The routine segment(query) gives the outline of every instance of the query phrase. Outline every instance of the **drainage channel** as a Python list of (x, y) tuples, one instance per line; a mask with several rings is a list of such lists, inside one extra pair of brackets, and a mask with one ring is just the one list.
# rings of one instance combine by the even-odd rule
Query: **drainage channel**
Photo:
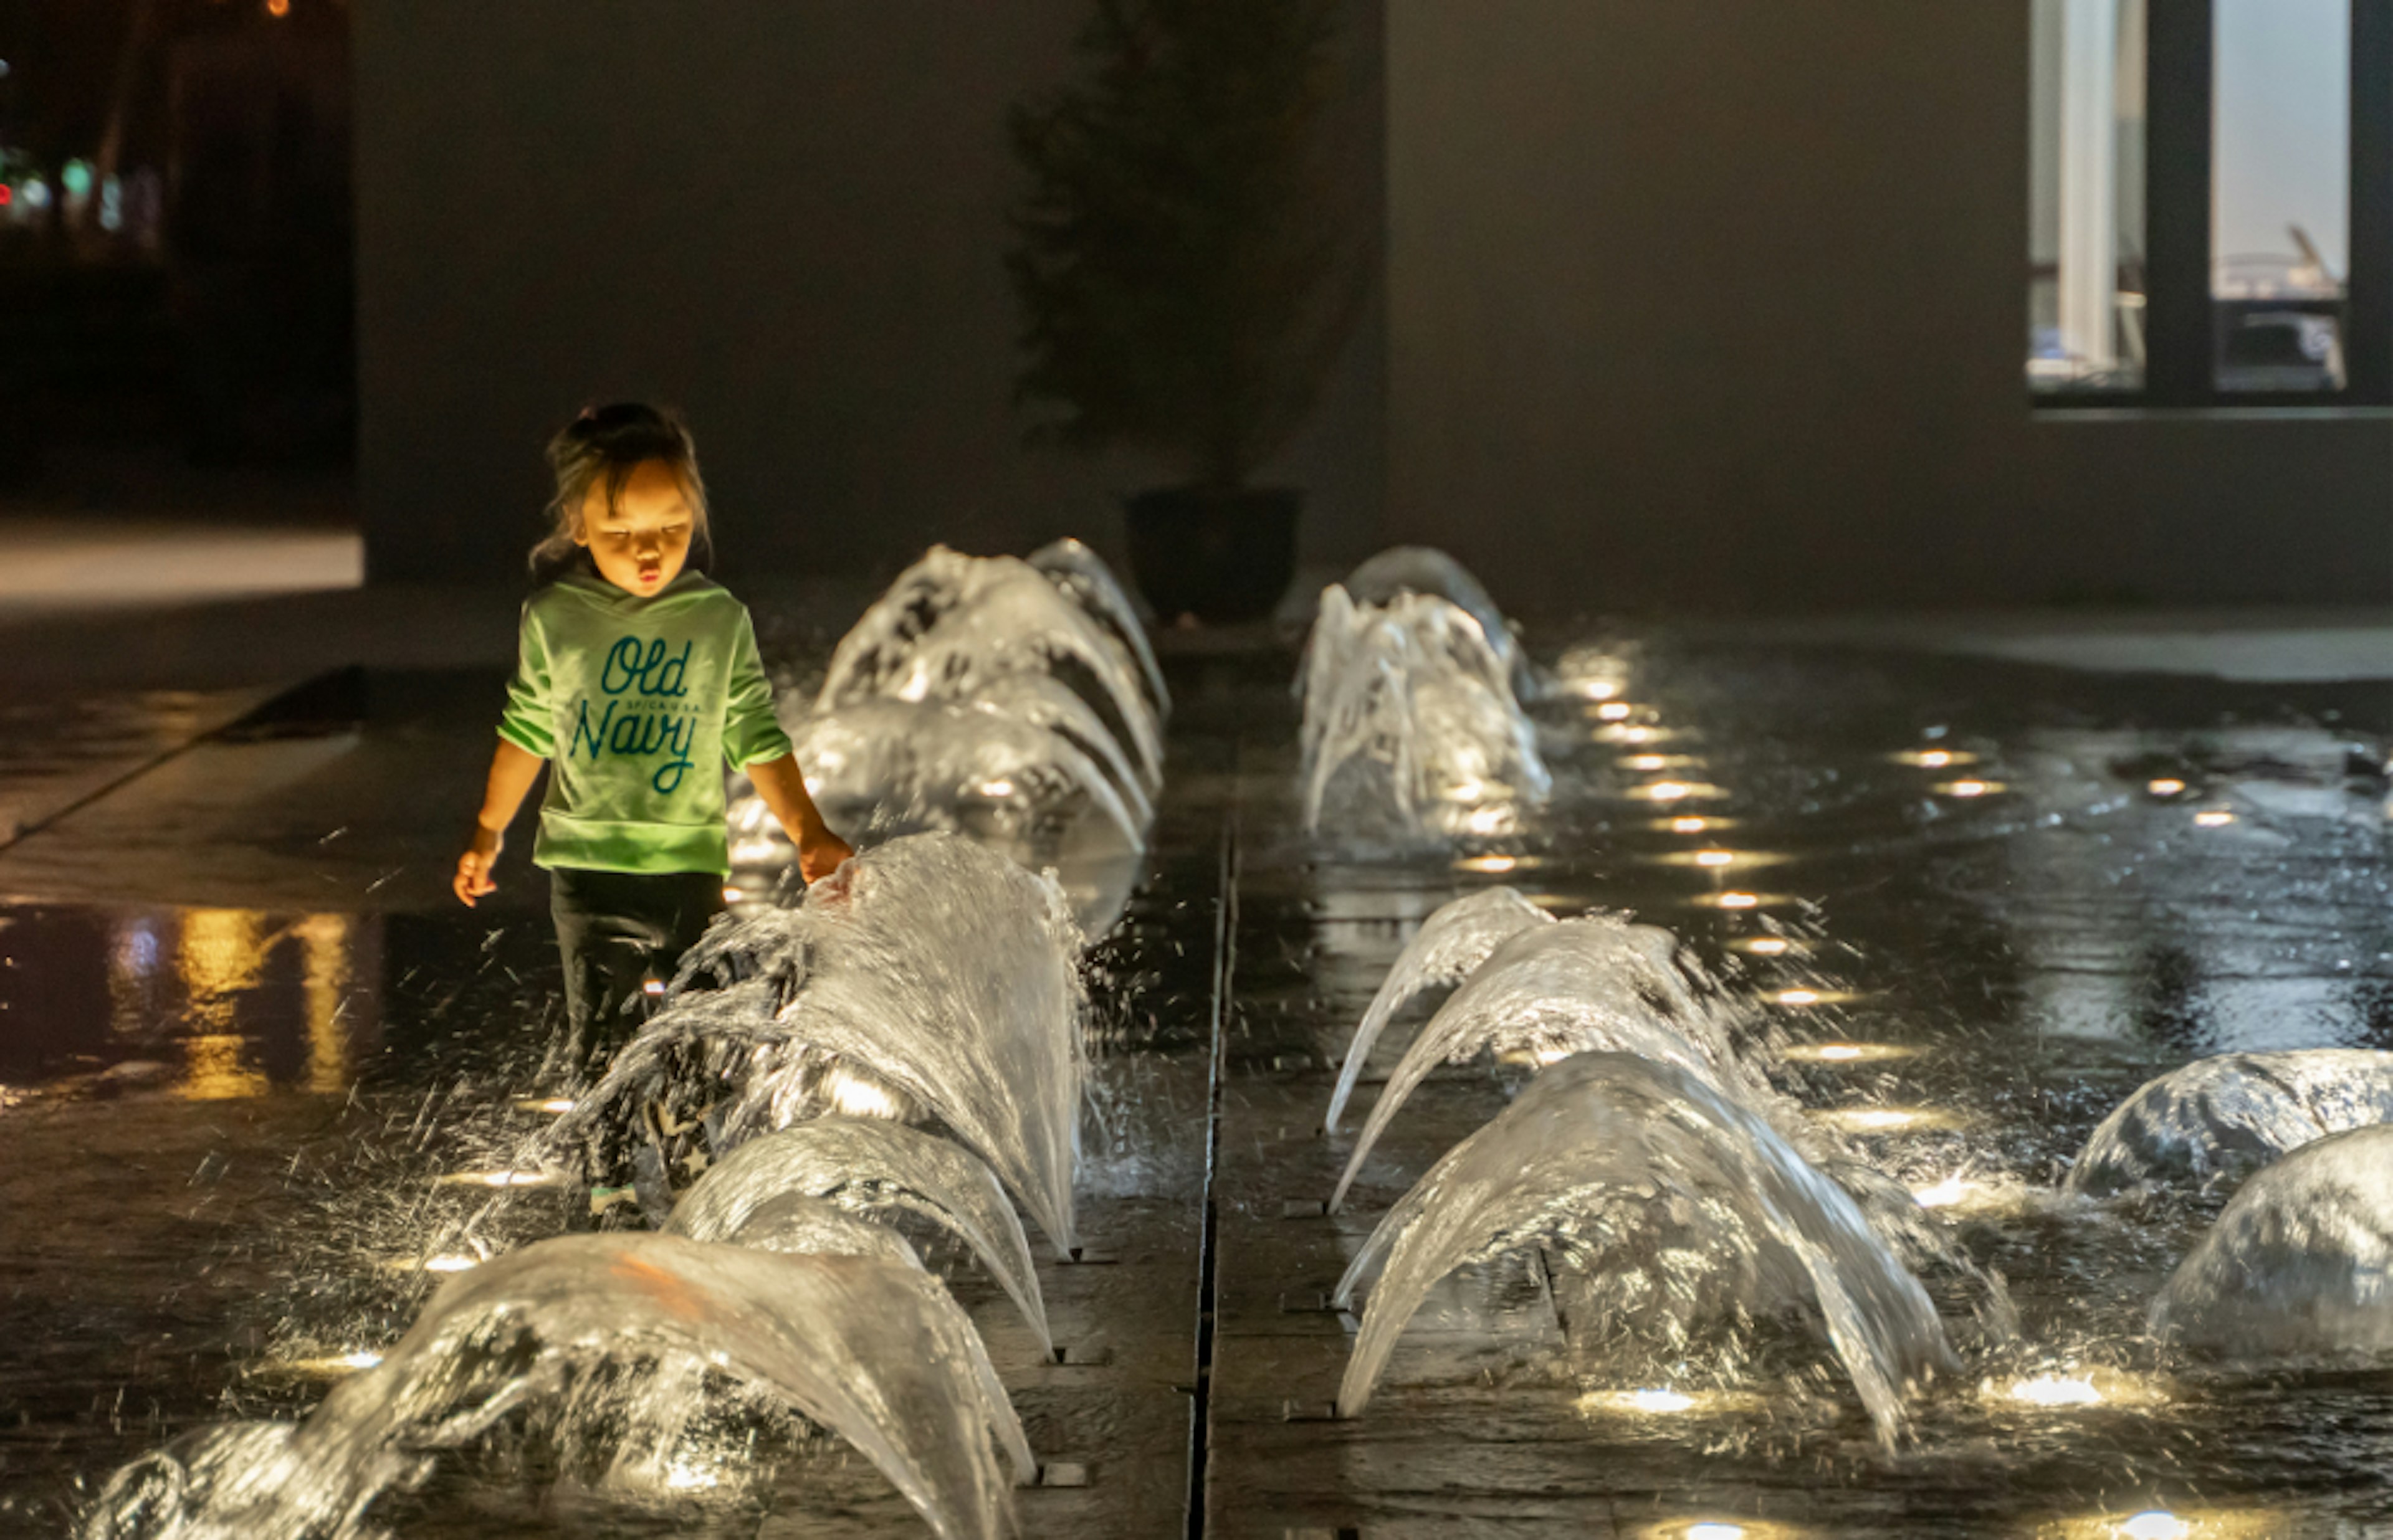
[(1189, 1446), (1186, 1533), (1190, 1540), (1202, 1540), (1207, 1523), (1207, 1486), (1211, 1382), (1215, 1350), (1219, 1211), (1216, 1190), (1221, 1147), (1221, 1125), (1228, 1006), (1235, 973), (1238, 893), (1238, 797), (1234, 790), (1221, 830), (1214, 922), (1213, 971), (1210, 996), (1207, 1136), (1203, 1189), (1203, 1215), (1199, 1245), (1197, 1310)]

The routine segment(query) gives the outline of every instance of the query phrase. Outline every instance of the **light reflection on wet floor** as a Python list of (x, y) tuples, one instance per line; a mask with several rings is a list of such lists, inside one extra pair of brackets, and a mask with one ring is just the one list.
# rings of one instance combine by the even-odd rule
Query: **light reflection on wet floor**
[[(2087, 1226), (2027, 1201), (2116, 1099), (2151, 1071), (2230, 1047), (2393, 1046), (2393, 936), (2382, 775), (2383, 721), (2326, 724), (2317, 712), (2365, 705), (2314, 689), (2269, 726), (2265, 694), (2177, 684), (2156, 708), (2139, 681), (2055, 686), (2033, 671), (1623, 650), (1616, 685), (1655, 732), (1703, 744), (1702, 791), (1664, 801), (1573, 706), (1540, 713), (1576, 731), (1584, 754), (1555, 753), (1562, 791), (1518, 836), (1378, 860), (1303, 847), (1287, 834), (1293, 732), (1275, 660), (1191, 701), (1172, 747), (1176, 774), (1240, 744), (1240, 958), (1223, 1153), (1224, 1261), (1213, 1533), (1620, 1533), (1734, 1520), (1755, 1533), (2010, 1533), (2181, 1496), (2187, 1514), (2257, 1510), (2325, 1474), (2342, 1492), (2277, 1530), (2393, 1520), (2379, 1453), (2393, 1430), (2393, 1393), (2372, 1380), (2304, 1389), (2200, 1386), (2163, 1414), (1968, 1394), (1929, 1411), (1921, 1450), (1878, 1467), (1835, 1391), (1721, 1403), (1691, 1418), (1589, 1416), (1573, 1387), (1486, 1385), (1556, 1341), (1552, 1299), (1515, 1270), (1449, 1286), (1362, 1424), (1287, 1424), (1280, 1408), (1334, 1381), (1346, 1341), (1334, 1317), (1291, 1312), (1282, 1299), (1330, 1282), (1385, 1202), (1500, 1103), (1505, 1072), (1471, 1065), (1433, 1076), (1399, 1121), (1348, 1217), (1283, 1222), (1283, 1204), (1323, 1197), (1347, 1146), (1314, 1135), (1343, 1038), (1414, 925), (1456, 893), (1509, 881), (1561, 913), (1624, 906), (1677, 929), (1806, 1041), (1856, 1048), (1801, 1063), (1811, 1103), (1926, 1116), (1855, 1131), (1860, 1149), (1962, 1219), (1974, 1251), (2006, 1271), (2045, 1358), (2017, 1378), (2112, 1385), (2077, 1361), (2125, 1353), (2143, 1303), (2203, 1216)], [(21, 1299), (5, 1321), (18, 1340), (41, 1338), (67, 1310), (85, 1355), (0, 1376), (0, 1389), (53, 1442), (0, 1442), (0, 1478), (43, 1468), (80, 1417), (89, 1473), (159, 1438), (139, 1425), (108, 1434), (108, 1399), (163, 1395), (179, 1427), (273, 1355), (338, 1360), (394, 1333), (421, 1271), (357, 1285), (387, 1207), (469, 1201), (459, 1190), (397, 1193), (425, 1167), (359, 1162), (294, 1222), (274, 1180), (294, 1151), (360, 1142), (320, 1116), (373, 1062), (417, 1089), (377, 1106), (384, 1122), (456, 1123), (511, 1103), (523, 1085), (491, 1077), (464, 1113), (423, 1095), (455, 1050), (422, 1024), (490, 961), (464, 918), (18, 907), (0, 928), (0, 1086), (36, 1089), (61, 1118), (15, 1145), (20, 1206), (59, 1189), (34, 1181), (45, 1149), (81, 1162), (65, 1191), (138, 1247), (168, 1247), (140, 1283), (71, 1308)], [(1144, 1012), (1154, 1086), (1196, 1060), (1203, 916), (1157, 920), (1152, 893), (1142, 920), (1169, 986), (1142, 985), (1131, 946), (1106, 989), (1122, 1016)], [(500, 948), (526, 970), (450, 1012), (466, 1034), (531, 1030), (547, 948), (535, 918)], [(1163, 860), (1191, 868), (1166, 902), (1202, 904), (1218, 828), (1213, 803), (1165, 822)], [(194, 1229), (190, 1219), (242, 1184), (280, 1229)], [(148, 1126), (95, 1136), (93, 1089), (155, 1097)], [(1164, 1386), (1187, 1353), (1178, 1319), (1157, 1309), (1144, 1325)], [(229, 1308), (236, 1286), (312, 1336), (303, 1350)], [(70, 1280), (97, 1238), (57, 1242), (43, 1277)], [(1195, 1102), (1113, 1108), (1132, 1138)], [(908, 1521), (868, 1490), (859, 1533)], [(1133, 1191), (1156, 1207), (1185, 1196), (1178, 1179)], [(111, 1330), (138, 1349), (101, 1361), (88, 1347)], [(1748, 881), (1734, 857), (1766, 853), (1773, 863)]]
[(234, 908), (0, 907), (0, 1007), (8, 1027), (0, 1037), (0, 1085), (18, 1090), (58, 1084), (144, 1088), (196, 1102), (257, 1096), (277, 1089), (346, 1094), (361, 1062), (379, 1047), (383, 919), (331, 912), (285, 916)]
[[(1509, 881), (1553, 914), (1623, 907), (1677, 930), (1727, 982), (1772, 1007), (1798, 1043), (1803, 1100), (1844, 1116), (1855, 1149), (1955, 1218), (1970, 1254), (2007, 1274), (2029, 1336), (2020, 1383), (2133, 1384), (2145, 1303), (2217, 1204), (2088, 1217), (2049, 1197), (2050, 1183), (2096, 1122), (2143, 1077), (2200, 1055), (2244, 1048), (2393, 1045), (2393, 862), (2388, 860), (2383, 688), (2269, 691), (1913, 661), (1654, 647), (1616, 668), (1607, 691), (1632, 697), (1638, 723), (1704, 745), (1702, 822), (1654, 816), (1652, 776), (1552, 706), (1537, 711), (1559, 790), (1518, 835), (1420, 858), (1278, 843), (1246, 853), (1249, 1019), (1267, 1021), (1241, 1101), (1269, 1158), (1232, 1185), (1256, 1211), (1297, 1213), (1331, 1182), (1352, 1139), (1271, 1139), (1318, 1116), (1352, 1024), (1419, 920), (1453, 894)], [(1427, 1329), (1408, 1334), (1389, 1376), (1400, 1392), (1356, 1425), (1272, 1424), (1271, 1406), (1327, 1398), (1350, 1337), (1301, 1337), (1257, 1315), (1225, 1325), (1245, 1425), (1228, 1434), (1256, 1474), (1223, 1501), (1234, 1533), (1259, 1533), (1273, 1511), (1325, 1528), (1481, 1523), (1488, 1533), (1659, 1533), (1736, 1515), (1750, 1534), (2117, 1533), (2143, 1509), (2177, 1500), (2186, 1533), (2337, 1533), (2393, 1517), (2379, 1451), (2393, 1429), (2393, 1385), (2379, 1377), (2287, 1393), (2272, 1380), (2206, 1379), (2179, 1399), (1994, 1397), (1993, 1414), (1930, 1399), (1915, 1448), (1890, 1466), (1871, 1456), (1834, 1388), (1748, 1409), (1741, 1428), (1645, 1422), (1631, 1439), (1571, 1427), (1539, 1342)], [(1282, 1283), (1336, 1274), (1387, 1205), (1442, 1152), (1500, 1108), (1507, 1071), (1443, 1069), (1418, 1091), (1366, 1168), (1354, 1212), (1258, 1236)], [(1269, 963), (1271, 936), (1300, 924), (1313, 939), (1301, 994)], [(1313, 1063), (1310, 1085), (1269, 1085), (1263, 1064)], [(1366, 1087), (1402, 1054), (1409, 1026), (1382, 1037)], [(1767, 887), (1732, 882), (1740, 856), (1768, 854)], [(2315, 1502), (2308, 1471), (2332, 1470), (2346, 1494)]]

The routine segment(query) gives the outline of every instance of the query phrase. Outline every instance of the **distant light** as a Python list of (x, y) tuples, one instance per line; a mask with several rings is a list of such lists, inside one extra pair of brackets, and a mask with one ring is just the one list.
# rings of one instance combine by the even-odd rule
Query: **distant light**
[(1015, 794), (1016, 785), (1012, 779), (1000, 777), (989, 779), (979, 784), (975, 790), (982, 796), (996, 799), (1010, 798)]
[(439, 1178), (441, 1183), (454, 1185), (477, 1185), (501, 1189), (556, 1186), (563, 1184), (563, 1178), (558, 1173), (538, 1170), (501, 1169), (486, 1171), (452, 1173)]
[(1928, 768), (1943, 768), (1975, 763), (1977, 756), (1966, 752), (1938, 748), (1926, 750), (1903, 751), (1890, 756), (1895, 762)]
[(2193, 820), (2196, 826), (2209, 828), (2221, 827), (2233, 823), (2236, 817), (2232, 813), (2221, 810), (2205, 810), (2196, 814)]
[(0, 79), (4, 79), (10, 73), (10, 67), (6, 59), (0, 59)]
[(724, 902), (731, 904), (740, 903), (744, 897), (744, 891), (737, 886), (727, 885), (722, 889)]
[(1773, 997), (1777, 1004), (1787, 1006), (1802, 1007), (1819, 1003), (1823, 997), (1816, 991), (1805, 988), (1791, 988), (1780, 991)]
[(1744, 1540), (1746, 1531), (1743, 1526), (1729, 1522), (1706, 1521), (1690, 1525), (1682, 1533), (1686, 1540)]
[(291, 10), (291, 0), (266, 0), (266, 9), (268, 15), (279, 19), (287, 17)]
[(1626, 1403), (1637, 1410), (1654, 1413), (1674, 1413), (1688, 1410), (1695, 1404), (1693, 1398), (1680, 1392), (1666, 1389), (1641, 1389), (1626, 1392), (1623, 1398)]
[(1642, 790), (1642, 794), (1655, 801), (1667, 802), (1680, 800), (1691, 794), (1692, 788), (1681, 782), (1663, 781), (1651, 784)]
[(290, 1370), (307, 1374), (338, 1376), (376, 1367), (382, 1361), (382, 1355), (370, 1351), (360, 1351), (339, 1355), (287, 1361), (282, 1366)]
[(1457, 860), (1454, 864), (1456, 869), (1486, 874), (1500, 874), (1512, 871), (1525, 864), (1523, 858), (1509, 855), (1495, 854), (1473, 856)]
[(1644, 743), (1652, 740), (1657, 736), (1655, 730), (1650, 727), (1640, 725), (1622, 727), (1618, 732), (1618, 740), (1630, 743)]
[(0, 184), (0, 209), (9, 206), (14, 202), (14, 189), (6, 184)]
[(1513, 808), (1507, 803), (1475, 808), (1465, 819), (1465, 829), (1471, 833), (1481, 835), (1492, 835), (1505, 833), (1512, 829), (1516, 821)]
[(1446, 787), (1442, 795), (1445, 800), (1461, 803), (1476, 803), (1484, 799), (1490, 790), (1488, 783), (1477, 777), (1468, 777)]
[(1743, 950), (1755, 955), (1774, 956), (1785, 954), (1790, 948), (1790, 943), (1784, 937), (1765, 936), (1753, 938), (1740, 944)]
[(1699, 816), (1687, 816), (1670, 819), (1670, 828), (1673, 832), (1687, 834), (1705, 832), (1710, 826), (1710, 820)]
[(88, 195), (94, 183), (94, 170), (90, 163), (79, 159), (68, 161), (60, 172), (60, 184), (67, 196), (72, 199), (80, 199)]
[(2146, 789), (2149, 793), (2157, 797), (2172, 797), (2185, 791), (2187, 783), (2176, 777), (2158, 777), (2148, 781)]
[(1976, 798), (1998, 791), (2003, 789), (2000, 783), (1979, 779), (1964, 779), (1940, 785), (1936, 790), (1945, 794), (1958, 798)]
[[(1912, 1196), (1921, 1207), (1930, 1208), (1955, 1206), (1966, 1201), (1970, 1192), (1969, 1185), (1955, 1175), (1926, 1187), (1913, 1190)], [(2015, 1386), (2013, 1394), (2019, 1393)]]
[(1719, 894), (1713, 901), (1720, 908), (1734, 910), (1749, 909), (1758, 907), (1760, 901), (1758, 894), (1745, 892), (1732, 891)]
[[(665, 1485), (672, 1490), (699, 1490), (714, 1488), (720, 1483), (714, 1472), (693, 1466), (684, 1461), (676, 1460), (668, 1468)], [(279, 0), (286, 6), (289, 0)]]
[(572, 1111), (576, 1103), (571, 1098), (520, 1099), (516, 1104), (521, 1110), (540, 1112), (554, 1115), (561, 1115)]
[(2148, 1510), (2132, 1517), (2120, 1525), (2120, 1533), (2133, 1540), (2181, 1540), (2190, 1533), (2190, 1527), (2186, 1521), (2164, 1510)]
[(1668, 1388), (1651, 1387), (1624, 1390), (1589, 1391), (1577, 1397), (1576, 1405), (1580, 1411), (1654, 1416), (1756, 1411), (1767, 1405), (1765, 1398), (1749, 1392), (1707, 1390), (1691, 1393)]
[(1590, 678), (1565, 682), (1565, 687), (1585, 698), (1594, 700), (1606, 700), (1617, 694), (1620, 687), (1618, 682), (1611, 679)]
[(21, 198), (28, 207), (37, 210), (48, 207), (52, 200), (51, 189), (44, 179), (35, 176), (21, 185)]
[(1858, 1132), (1882, 1132), (1949, 1126), (1953, 1119), (1948, 1115), (1929, 1110), (1888, 1107), (1827, 1109), (1817, 1116), (1833, 1126)]
[[(2010, 1400), (2041, 1406), (2077, 1406), (2100, 1404), (2104, 1398), (2088, 1378), (2049, 1374), (2013, 1382), (2007, 1391)], [(2177, 1529), (2156, 1532), (2162, 1533), (2182, 1533), (2184, 1526), (2169, 1515)], [(2129, 1526), (2125, 1533), (2138, 1533)], [(2130, 1520), (2131, 1526), (2138, 1520)]]
[(1632, 714), (1633, 709), (1628, 702), (1608, 701), (1598, 708), (1596, 714), (1601, 720), (1616, 722), (1626, 720)]
[(666, 986), (663, 981), (656, 979), (648, 979), (643, 983), (643, 992), (649, 997), (661, 997), (665, 992)]
[(1694, 859), (1698, 866), (1707, 868), (1724, 868), (1733, 863), (1735, 857), (1733, 852), (1717, 849), (1708, 849), (1696, 853)]
[(1797, 1061), (1838, 1064), (1885, 1061), (1911, 1057), (1916, 1050), (1895, 1044), (1833, 1041), (1824, 1043), (1792, 1046), (1784, 1051), (1784, 1057)]
[(881, 1087), (867, 1081), (851, 1077), (843, 1071), (834, 1068), (830, 1078), (830, 1100), (839, 1112), (854, 1116), (890, 1119), (897, 1118), (900, 1109), (895, 1098)]
[(399, 1258), (382, 1264), (394, 1271), (447, 1273), (462, 1272), (480, 1265), (483, 1258), (470, 1253), (453, 1253), (422, 1257)]

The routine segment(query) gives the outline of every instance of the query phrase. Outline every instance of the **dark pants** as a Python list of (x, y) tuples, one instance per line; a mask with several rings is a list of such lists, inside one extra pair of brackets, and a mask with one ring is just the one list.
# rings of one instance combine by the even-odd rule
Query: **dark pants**
[(576, 1081), (603, 1070), (605, 1058), (635, 1032), (639, 1018), (635, 1011), (648, 979), (670, 979), (684, 954), (724, 907), (722, 876), (707, 872), (637, 874), (561, 868), (551, 869), (552, 908), (564, 970), (568, 1020), (565, 1070)]

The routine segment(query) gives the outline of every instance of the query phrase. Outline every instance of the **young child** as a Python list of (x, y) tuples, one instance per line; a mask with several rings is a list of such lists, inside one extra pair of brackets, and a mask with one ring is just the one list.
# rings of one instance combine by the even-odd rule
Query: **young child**
[(646, 404), (624, 403), (586, 411), (547, 446), (556, 485), (551, 533), (532, 551), (534, 575), (551, 580), (525, 604), (519, 654), (475, 834), (459, 860), (452, 888), (468, 907), (495, 888), (490, 874), (507, 828), (545, 762), (551, 770), (532, 859), (551, 872), (552, 908), (564, 966), (569, 1024), (567, 1073), (578, 1078), (625, 1031), (624, 1007), (650, 977), (666, 977), (722, 907), (727, 862), (724, 764), (744, 771), (795, 845), (807, 881), (833, 871), (853, 851), (823, 824), (775, 712), (746, 607), (687, 562), (710, 551), (707, 502), (690, 436), (678, 419)]

